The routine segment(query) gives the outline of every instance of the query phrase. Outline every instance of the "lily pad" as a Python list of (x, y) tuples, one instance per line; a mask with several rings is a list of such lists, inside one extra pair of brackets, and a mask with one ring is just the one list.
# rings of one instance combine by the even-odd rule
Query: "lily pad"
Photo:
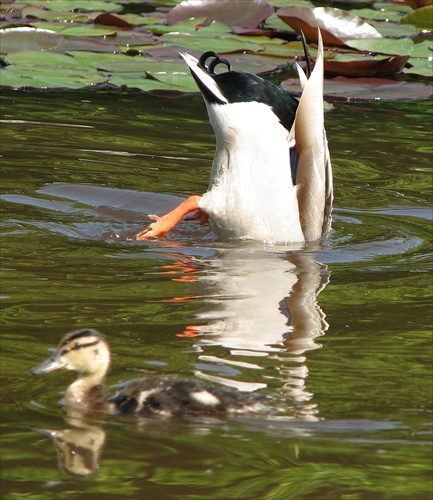
[(135, 27), (134, 25), (126, 21), (120, 17), (114, 14), (105, 12), (98, 15), (93, 19), (93, 23), (95, 24), (109, 26), (114, 26), (122, 28), (131, 29)]
[[(431, 79), (431, 41), (409, 35), (417, 33), (418, 18), (413, 24), (399, 24), (399, 19), (411, 9), (401, 1), (376, 3), (369, 9), (364, 8), (373, 0), (351, 0), (345, 3), (345, 8), (357, 7), (351, 12), (330, 8), (316, 8), (309, 2), (302, 0), (291, 1), (290, 6), (279, 10), (283, 17), (278, 17), (264, 0), (251, 0), (248, 5), (255, 7), (247, 11), (244, 0), (190, 0), (186, 2), (171, 0), (105, 2), (101, 0), (40, 0), (36, 3), (9, 2), (0, 33), (1, 49), (10, 65), (0, 70), (1, 84), (14, 88), (64, 89), (69, 88), (116, 88), (142, 90), (171, 96), (197, 90), (194, 81), (179, 56), (179, 50), (186, 50), (197, 57), (207, 50), (223, 53), (233, 68), (257, 74), (278, 71), (280, 75), (296, 59), (303, 60), (304, 52), (298, 36), (283, 20), (285, 13), (305, 24), (304, 29), (313, 41), (317, 35), (317, 26), (324, 26), (325, 42), (339, 44), (339, 49), (326, 50), (326, 71), (346, 75), (393, 73), (403, 69), (408, 78)], [(187, 19), (168, 26), (165, 19), (192, 6), (208, 9), (193, 19)], [(254, 17), (259, 12), (265, 23), (256, 29), (257, 19), (243, 23), (249, 16)], [(223, 22), (212, 21), (209, 12), (218, 12)], [(288, 4), (283, 0), (274, 0), (273, 5), (280, 6)], [(316, 51), (314, 44), (309, 50), (314, 61)], [(373, 28), (361, 18), (372, 18)], [(168, 5), (180, 4), (170, 11)]]
[[(433, 80), (433, 62), (431, 59), (421, 58), (411, 58), (408, 67), (404, 69), (404, 73), (411, 76), (416, 77), (421, 77), (429, 80)], [(432, 92), (433, 92), (433, 88), (430, 87)]]
[(38, 0), (37, 4), (49, 10), (55, 9), (57, 11), (77, 11), (81, 10), (85, 12), (98, 11), (102, 11), (111, 12), (121, 10), (121, 6), (117, 3), (112, 3), (107, 1), (101, 0), (55, 0), (55, 4), (52, 0)]
[(181, 46), (190, 49), (198, 50), (202, 52), (209, 50), (222, 53), (250, 51), (255, 52), (261, 51), (265, 48), (261, 45), (253, 42), (243, 41), (232, 36), (210, 38), (203, 36), (193, 36), (185, 35), (178, 33), (180, 34), (166, 34), (160, 38), (160, 41), (166, 44), (171, 44)]
[(430, 4), (413, 11), (404, 16), (400, 21), (401, 23), (406, 24), (413, 24), (419, 28), (428, 30), (433, 31), (433, 5)]
[[(431, 98), (431, 87), (422, 84), (397, 81), (381, 78), (356, 78), (356, 79), (339, 76), (333, 79), (325, 80), (324, 89), (325, 100), (334, 101), (362, 102), (423, 100)], [(290, 79), (282, 82), (282, 87), (288, 91), (300, 93), (301, 89), (298, 81), (294, 79)]]
[(303, 31), (308, 41), (313, 41), (317, 43), (317, 28), (321, 29), (323, 40), (325, 44), (344, 46), (346, 39), (357, 38), (381, 38), (380, 33), (367, 23), (357, 16), (343, 10), (329, 7), (320, 7), (312, 9), (296, 7), (286, 7), (277, 11), (277, 15), (285, 22), (298, 32)]
[(31, 27), (17, 27), (0, 30), (0, 52), (4, 54), (8, 54), (12, 52), (16, 52), (29, 49), (38, 50), (50, 50), (54, 49), (60, 45), (64, 39), (62, 35), (54, 31), (45, 29), (39, 29)]
[(78, 36), (99, 37), (105, 37), (109, 36), (113, 37), (116, 35), (116, 31), (112, 29), (104, 28), (97, 28), (81, 26), (74, 27), (67, 27), (60, 30), (61, 34), (66, 37)]
[(370, 24), (384, 37), (391, 37), (394, 39), (404, 37), (409, 37), (417, 34), (420, 31), (414, 25), (408, 24), (398, 24), (394, 22), (386, 22), (370, 21)]
[(356, 54), (339, 54), (334, 58), (329, 60), (325, 60), (324, 65), (325, 72), (341, 75), (374, 75), (393, 74), (401, 72), (403, 68), (409, 59), (409, 56), (377, 57), (367, 57)]
[(23, 88), (30, 87), (44, 89), (77, 89), (103, 82), (104, 78), (96, 73), (83, 69), (71, 67), (55, 67), (57, 66), (41, 67), (34, 66), (20, 67), (12, 65), (4, 68), (0, 71), (0, 85), (15, 88)]
[(22, 67), (27, 66), (35, 68), (41, 67), (68, 68), (81, 68), (81, 62), (71, 55), (50, 52), (27, 50), (16, 52), (17, 53), (11, 53), (8, 57), (8, 61), (13, 65)]
[(408, 38), (398, 39), (374, 38), (372, 39), (346, 39), (345, 44), (350, 47), (360, 51), (375, 53), (397, 55), (401, 56), (404, 55), (410, 55), (414, 47), (414, 43), (412, 39)]
[[(121, 52), (120, 48), (116, 45), (108, 42), (108, 41), (99, 39), (94, 37), (70, 37), (72, 38), (67, 38), (57, 47), (55, 49), (56, 52), (67, 52), (72, 51), (75, 53), (78, 51), (89, 51), (101, 53), (112, 53), (112, 54)], [(97, 57), (95, 54), (93, 57)]]
[(239, 26), (247, 28), (254, 28), (268, 17), (274, 13), (274, 9), (264, 0), (249, 0), (247, 7), (244, 0), (184, 0), (170, 11), (167, 16), (167, 23), (170, 25), (192, 18), (205, 18), (202, 22), (202, 26), (207, 26), (215, 20), (230, 26)]

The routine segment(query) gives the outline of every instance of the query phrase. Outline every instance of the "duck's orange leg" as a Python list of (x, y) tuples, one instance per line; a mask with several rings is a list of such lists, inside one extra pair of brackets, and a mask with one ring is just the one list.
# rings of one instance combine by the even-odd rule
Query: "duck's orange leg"
[(154, 222), (135, 235), (133, 239), (144, 240), (153, 237), (160, 236), (170, 231), (186, 214), (199, 209), (198, 203), (201, 198), (201, 195), (195, 195), (188, 198), (179, 205), (173, 210), (167, 214), (161, 217), (154, 215), (149, 216)]

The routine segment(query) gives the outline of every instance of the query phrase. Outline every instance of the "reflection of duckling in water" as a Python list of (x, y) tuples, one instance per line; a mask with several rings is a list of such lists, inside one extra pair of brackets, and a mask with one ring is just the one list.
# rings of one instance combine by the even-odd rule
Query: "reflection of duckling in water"
[(77, 407), (88, 410), (96, 410), (114, 413), (127, 413), (145, 416), (211, 415), (235, 412), (255, 412), (265, 410), (264, 401), (268, 399), (266, 395), (243, 392), (201, 384), (195, 381), (163, 377), (140, 378), (132, 380), (114, 396), (106, 399), (104, 388), (105, 377), (110, 364), (110, 348), (104, 336), (94, 329), (84, 329), (71, 332), (64, 336), (53, 355), (30, 371), (35, 375), (61, 369), (78, 371), (79, 376), (68, 388), (65, 395), (65, 402), (68, 408)]

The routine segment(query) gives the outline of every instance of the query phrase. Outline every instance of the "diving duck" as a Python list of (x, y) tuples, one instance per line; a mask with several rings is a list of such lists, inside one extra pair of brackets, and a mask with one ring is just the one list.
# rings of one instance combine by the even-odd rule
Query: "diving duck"
[(32, 376), (63, 369), (77, 371), (79, 376), (67, 389), (64, 399), (67, 408), (79, 408), (83, 410), (133, 414), (145, 417), (150, 416), (166, 417), (188, 415), (202, 416), (255, 411), (262, 412), (265, 408), (264, 403), (269, 397), (265, 395), (239, 391), (202, 384), (192, 380), (180, 380), (170, 377), (155, 377), (134, 379), (129, 382), (116, 394), (110, 398), (106, 398), (104, 386), (106, 375), (110, 365), (110, 350), (108, 342), (101, 333), (93, 329), (81, 329), (70, 332), (63, 337), (54, 353), (46, 360), (31, 370)]
[[(323, 86), (324, 58), (322, 37), (319, 29), (317, 59), (313, 70), (309, 76), (297, 65), (302, 91), (299, 102), (295, 97), (281, 88), (253, 74), (231, 70), (230, 63), (213, 52), (206, 52), (198, 59), (186, 53), (181, 53), (202, 94), (216, 138), (216, 148), (208, 190), (204, 195), (191, 196), (165, 216), (150, 215), (155, 222), (134, 236), (139, 240), (166, 234), (189, 212), (200, 210), (210, 218), (212, 228), (221, 237), (259, 240), (270, 243), (304, 243), (324, 240), (330, 230), (333, 195), (331, 165), (324, 125)], [(226, 66), (227, 72), (215, 73), (216, 66)], [(309, 55), (304, 39), (304, 51), (309, 68)]]

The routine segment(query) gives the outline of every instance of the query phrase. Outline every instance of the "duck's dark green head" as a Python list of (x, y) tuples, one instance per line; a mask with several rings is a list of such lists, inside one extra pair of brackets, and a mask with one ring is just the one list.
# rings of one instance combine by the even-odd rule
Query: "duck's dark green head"
[[(285, 128), (290, 130), (294, 122), (298, 101), (295, 97), (276, 85), (256, 75), (240, 71), (232, 70), (229, 62), (214, 52), (207, 51), (198, 60), (189, 54), (181, 53), (191, 72), (207, 104), (216, 105), (224, 105), (236, 103), (261, 103), (270, 107)], [(228, 71), (216, 73), (215, 68), (220, 65), (225, 66)]]

